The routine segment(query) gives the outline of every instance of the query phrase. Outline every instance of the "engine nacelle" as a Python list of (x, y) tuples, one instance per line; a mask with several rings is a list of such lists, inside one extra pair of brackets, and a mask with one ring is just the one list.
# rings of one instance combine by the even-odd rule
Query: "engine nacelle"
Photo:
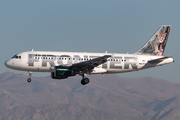
[(70, 66), (55, 66), (54, 68), (54, 72), (51, 73), (51, 78), (56, 79), (64, 79), (69, 77), (70, 76), (75, 76), (76, 75), (73, 71), (72, 67)]
[(54, 77), (54, 72), (51, 72), (51, 78), (54, 79), (65, 79), (69, 77), (67, 76), (57, 76), (59, 77), (55, 76)]

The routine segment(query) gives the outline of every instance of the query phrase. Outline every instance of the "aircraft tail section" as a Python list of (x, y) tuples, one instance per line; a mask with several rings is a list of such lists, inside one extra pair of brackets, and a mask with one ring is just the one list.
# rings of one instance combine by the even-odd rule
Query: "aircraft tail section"
[(157, 31), (148, 41), (139, 51), (134, 54), (137, 54), (150, 55), (159, 56), (163, 56), (165, 49), (169, 34), (171, 26), (168, 26), (164, 25), (160, 27)]

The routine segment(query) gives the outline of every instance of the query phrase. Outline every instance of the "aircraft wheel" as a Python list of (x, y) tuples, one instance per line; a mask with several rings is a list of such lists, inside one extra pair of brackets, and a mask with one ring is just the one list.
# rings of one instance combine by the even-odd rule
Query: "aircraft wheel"
[(83, 78), (81, 81), (82, 86), (83, 85), (85, 85), (84, 80)]
[(85, 85), (89, 83), (89, 79), (87, 78), (83, 79), (81, 81), (82, 86), (83, 85)]
[(27, 82), (31, 82), (31, 78), (29, 78), (28, 77)]
[(85, 84), (87, 84), (91, 81), (87, 78), (84, 79)]

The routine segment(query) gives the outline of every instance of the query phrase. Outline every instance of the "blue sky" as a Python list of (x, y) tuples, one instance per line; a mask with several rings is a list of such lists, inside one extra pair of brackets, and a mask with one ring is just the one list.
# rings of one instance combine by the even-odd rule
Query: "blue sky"
[[(8, 71), (19, 73), (28, 74), (25, 72), (20, 72), (8, 69), (4, 66), (4, 62), (15, 54), (20, 52), (33, 50), (54, 51), (61, 51), (94, 52), (103, 52), (107, 51), (113, 53), (133, 53), (139, 50), (155, 32), (161, 25), (172, 25), (165, 53), (166, 56), (172, 56), (175, 60), (175, 62), (161, 67), (153, 68), (136, 72), (119, 74), (117, 75), (124, 77), (141, 77), (148, 76), (167, 80), (172, 82), (176, 82), (180, 83), (179, 77), (180, 57), (178, 48), (180, 43), (180, 23), (179, 25), (180, 17), (179, 13), (180, 9), (179, 5), (180, 1), (158, 0), (145, 1), (143, 0), (111, 0), (113, 1), (105, 0), (93, 0), (89, 1), (79, 0), (74, 1), (74, 0), (67, 1), (63, 0), (51, 0), (53, 1), (45, 0), (10, 0), (6, 1), (0, 1), (0, 42), (1, 40), (0, 48), (0, 73)], [(34, 76), (47, 76), (48, 74), (35, 73)]]

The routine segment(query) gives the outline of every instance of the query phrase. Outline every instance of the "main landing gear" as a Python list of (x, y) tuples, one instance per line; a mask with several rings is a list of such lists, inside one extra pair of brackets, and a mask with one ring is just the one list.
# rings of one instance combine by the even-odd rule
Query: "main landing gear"
[(29, 74), (29, 79), (28, 77), (27, 82), (31, 82), (31, 80), (32, 72), (28, 72)]
[(87, 74), (84, 74), (82, 75), (83, 79), (81, 80), (81, 84), (84, 85), (88, 84), (90, 81), (87, 77)]

